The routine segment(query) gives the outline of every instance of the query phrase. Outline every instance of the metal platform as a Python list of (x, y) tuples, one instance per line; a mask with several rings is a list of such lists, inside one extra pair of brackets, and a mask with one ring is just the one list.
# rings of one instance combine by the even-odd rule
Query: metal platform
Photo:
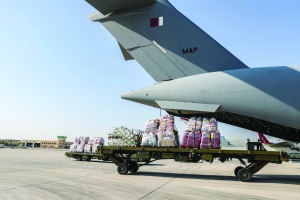
[[(119, 174), (124, 175), (129, 172), (136, 173), (140, 167), (160, 159), (173, 159), (178, 162), (192, 162), (197, 163), (203, 161), (212, 162), (215, 160), (221, 161), (222, 163), (233, 159), (237, 159), (245, 166), (238, 166), (234, 171), (235, 176), (240, 180), (244, 182), (251, 181), (252, 175), (256, 173), (269, 163), (281, 164), (283, 161), (288, 162), (288, 154), (284, 152), (274, 151), (266, 151), (260, 142), (249, 142), (246, 146), (246, 150), (233, 150), (211, 149), (198, 149), (158, 147), (125, 147), (103, 146), (98, 146), (97, 154), (75, 153), (66, 152), (66, 156), (75, 158), (78, 160), (86, 159), (85, 160), (95, 159), (104, 160), (110, 160), (118, 166), (117, 170)], [(245, 159), (248, 164), (244, 161)]]

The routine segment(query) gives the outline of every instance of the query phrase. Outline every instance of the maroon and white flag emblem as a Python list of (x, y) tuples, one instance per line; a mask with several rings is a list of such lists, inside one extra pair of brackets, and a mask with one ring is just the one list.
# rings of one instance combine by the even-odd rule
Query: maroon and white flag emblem
[(164, 26), (163, 25), (163, 17), (162, 16), (160, 17), (150, 19), (150, 27)]

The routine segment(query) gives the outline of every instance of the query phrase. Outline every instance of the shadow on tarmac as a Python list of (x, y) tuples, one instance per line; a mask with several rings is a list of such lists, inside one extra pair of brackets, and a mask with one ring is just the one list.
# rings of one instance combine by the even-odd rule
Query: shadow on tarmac
[(147, 166), (165, 166), (165, 164), (154, 164), (148, 163), (150, 164), (144, 165)]
[(86, 162), (99, 163), (104, 164), (102, 163), (107, 164), (115, 164), (111, 161), (94, 160), (88, 161), (87, 161), (83, 159), (82, 161), (73, 160), (71, 161), (78, 162)]
[[(224, 175), (214, 175), (194, 174), (181, 174), (175, 173), (155, 172), (138, 172), (136, 173), (130, 173), (127, 175), (134, 176), (146, 176), (159, 177), (176, 178), (195, 179), (210, 180), (231, 181), (240, 181), (234, 175), (230, 176)], [(272, 183), (285, 184), (300, 185), (300, 175), (274, 175), (254, 174), (251, 182), (260, 183)]]

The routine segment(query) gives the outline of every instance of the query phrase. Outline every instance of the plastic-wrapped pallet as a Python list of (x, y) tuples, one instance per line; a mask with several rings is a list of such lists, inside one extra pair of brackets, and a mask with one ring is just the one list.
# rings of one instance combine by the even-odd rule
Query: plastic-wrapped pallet
[(90, 137), (92, 138), (89, 138), (88, 144), (92, 145), (94, 141), (94, 137)]
[(210, 127), (210, 122), (209, 118), (205, 117), (206, 118), (203, 118), (202, 126), (201, 130), (203, 131), (201, 132), (205, 131), (209, 131)]
[(186, 130), (191, 132), (192, 131), (196, 130), (195, 129), (196, 121), (196, 117), (191, 117), (193, 118), (190, 118), (186, 126)]
[(80, 144), (83, 145), (88, 144), (89, 138), (90, 137), (80, 137)]
[(108, 145), (113, 146), (123, 146), (123, 136), (129, 132), (127, 128), (123, 127), (118, 127), (120, 128), (114, 128), (109, 130), (108, 137)]
[(185, 132), (182, 138), (181, 142), (180, 147), (185, 148), (193, 148), (194, 146), (194, 132), (186, 131)]
[(196, 120), (196, 131), (200, 131), (201, 133), (202, 123), (202, 118), (200, 117), (199, 116)]
[(174, 116), (170, 115), (169, 115), (166, 121), (166, 131), (169, 132), (173, 132), (174, 130)]
[(180, 146), (182, 148), (188, 148), (189, 136), (190, 131), (189, 133), (189, 131), (185, 131), (182, 138)]
[(151, 132), (156, 136), (158, 131), (158, 128), (160, 123), (159, 119), (154, 119), (156, 120), (152, 120), (151, 128)]
[(94, 153), (98, 153), (97, 152), (98, 145), (99, 146), (101, 145), (96, 144), (92, 146), (92, 151), (93, 155)]
[(212, 117), (211, 119), (210, 117), (210, 126), (209, 130), (212, 132), (215, 132), (216, 131), (218, 127), (217, 126), (217, 120), (216, 119)]
[(210, 132), (205, 130), (206, 131), (202, 131), (202, 134), (200, 147), (204, 149), (206, 149), (210, 148)]
[(79, 145), (80, 143), (80, 137), (75, 137), (74, 143), (75, 145)]
[(91, 153), (91, 145), (90, 144), (86, 144), (84, 147), (84, 153)]
[(157, 138), (155, 134), (151, 132), (150, 132), (148, 136), (149, 140), (147, 141), (149, 141), (148, 145), (152, 147), (156, 147), (157, 145)]
[(221, 145), (220, 134), (219, 130), (217, 128), (216, 132), (211, 132), (211, 147), (214, 149), (220, 149)]
[(195, 132), (193, 131), (189, 133), (188, 146), (190, 148), (194, 148), (195, 144)]
[(162, 131), (158, 131), (157, 134), (158, 146), (161, 146), (161, 144), (163, 140), (163, 136), (164, 132)]
[(76, 152), (79, 153), (84, 153), (84, 149), (85, 145), (81, 144), (76, 147)]
[(175, 138), (175, 136), (173, 132), (165, 132), (163, 135), (163, 140), (161, 142), (161, 147), (176, 147)]
[(70, 152), (76, 152), (77, 145), (75, 144), (74, 144), (70, 145), (69, 153)]
[[(138, 146), (140, 141), (140, 136), (142, 132), (142, 131), (136, 129), (132, 130), (124, 127), (119, 127), (121, 128), (114, 128), (109, 131), (108, 138), (108, 145), (113, 146)], [(134, 131), (135, 133), (135, 134), (133, 133)], [(136, 135), (137, 134), (139, 135)]]
[(144, 132), (142, 136), (141, 146), (145, 146), (143, 147), (148, 146), (149, 146), (149, 133)]
[(96, 144), (103, 146), (105, 142), (104, 139), (105, 138), (99, 137), (95, 137), (93, 140), (93, 145), (98, 145)]
[(195, 138), (194, 148), (199, 148), (200, 147), (201, 139), (201, 135), (202, 137), (201, 131), (196, 131), (195, 134), (194, 140)]
[(147, 133), (150, 133), (152, 128), (152, 120), (147, 120), (145, 123), (145, 131), (143, 132)]
[(172, 147), (179, 146), (178, 136), (175, 137), (174, 130), (175, 132), (174, 116), (170, 115), (171, 116), (166, 115), (161, 117), (157, 134), (158, 146), (165, 147)]
[(159, 130), (160, 131), (165, 132), (163, 131), (167, 131), (166, 130), (167, 116), (168, 115), (161, 117), (160, 121)]

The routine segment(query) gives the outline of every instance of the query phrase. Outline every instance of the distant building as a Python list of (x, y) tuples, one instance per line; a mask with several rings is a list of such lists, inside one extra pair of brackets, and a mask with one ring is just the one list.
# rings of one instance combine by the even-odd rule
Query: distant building
[(74, 143), (72, 142), (67, 142), (66, 139), (68, 137), (64, 136), (57, 136), (57, 140), (22, 140), (23, 146), (27, 147), (38, 148), (48, 148), (65, 149), (70, 148), (70, 144), (71, 145)]

